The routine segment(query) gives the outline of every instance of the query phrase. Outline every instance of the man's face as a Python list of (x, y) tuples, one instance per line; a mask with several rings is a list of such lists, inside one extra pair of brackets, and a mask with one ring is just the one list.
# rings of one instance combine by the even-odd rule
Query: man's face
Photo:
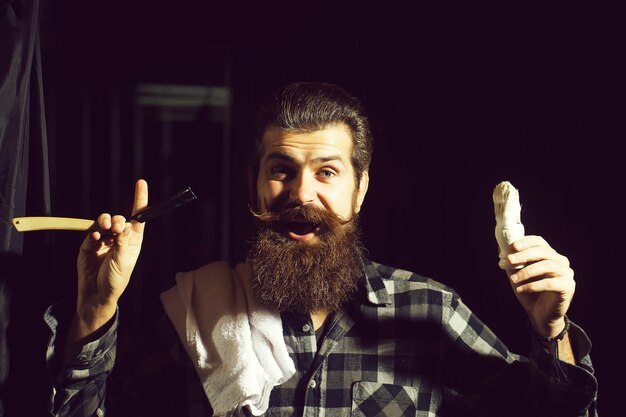
[[(357, 188), (354, 168), (352, 164), (352, 137), (346, 125), (334, 125), (321, 130), (306, 133), (289, 131), (271, 127), (267, 129), (263, 137), (263, 153), (260, 162), (256, 185), (259, 211), (279, 211), (286, 207), (311, 204), (335, 214), (343, 220), (350, 220), (354, 214), (359, 212), (367, 190), (369, 177), (367, 172), (363, 172)], [(295, 221), (293, 226), (284, 231), (291, 240), (313, 243), (317, 241), (319, 230), (303, 223), (298, 225)]]
[(352, 138), (347, 128), (341, 124), (309, 133), (296, 133), (274, 128), (266, 130), (263, 140), (263, 150), (256, 186), (258, 200), (256, 218), (247, 259), (251, 272), (251, 285), (259, 299), (280, 310), (304, 313), (319, 311), (336, 311), (355, 296), (362, 271), (362, 246), (359, 235), (358, 216), (368, 185), (368, 174), (364, 171), (357, 188), (352, 161)]

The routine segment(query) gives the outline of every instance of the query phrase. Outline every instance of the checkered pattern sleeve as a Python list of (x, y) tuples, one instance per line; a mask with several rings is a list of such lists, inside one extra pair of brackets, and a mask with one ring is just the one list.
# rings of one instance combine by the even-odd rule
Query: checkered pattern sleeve
[(113, 369), (116, 353), (117, 325), (117, 316), (106, 326), (109, 326), (99, 338), (84, 345), (79, 353), (63, 368), (59, 362), (66, 333), (65, 326), (69, 325), (72, 316), (70, 303), (60, 302), (47, 309), (44, 318), (52, 332), (46, 354), (46, 358), (52, 380), (54, 394), (50, 412), (58, 416), (103, 416), (105, 412), (106, 379)]
[[(488, 415), (527, 416), (531, 415), (562, 416), (595, 416), (595, 398), (597, 386), (589, 356), (590, 341), (581, 329), (572, 323), (570, 338), (575, 350), (579, 355), (576, 366), (557, 361), (535, 338), (528, 358), (509, 351), (506, 345), (469, 309), (452, 289), (433, 280), (405, 271), (377, 264), (372, 264), (383, 279), (384, 287), (377, 281), (373, 269), (369, 274), (370, 300), (384, 300), (391, 303), (396, 318), (399, 311), (406, 311), (412, 322), (431, 322), (434, 328), (441, 328), (440, 373), (443, 400), (440, 409), (434, 411), (431, 403), (428, 410), (435, 415)], [(422, 329), (419, 333), (421, 338), (427, 337), (429, 333)], [(432, 337), (429, 345), (436, 345), (437, 337)]]
[[(531, 343), (531, 350), (528, 358), (511, 353), (489, 328), (476, 317), (463, 303), (457, 295), (453, 294), (448, 308), (444, 306), (443, 321), (449, 340), (444, 355), (444, 383), (450, 404), (455, 404), (462, 409), (479, 409), (488, 415), (498, 415), (499, 410), (509, 410), (507, 415), (584, 416), (596, 416), (595, 406), (597, 387), (589, 355), (590, 345), (589, 339), (579, 327), (572, 324), (570, 332), (571, 341), (579, 355), (576, 366), (559, 361), (551, 354), (533, 337)], [(516, 410), (512, 412), (510, 404), (516, 404)]]
[(61, 302), (50, 307), (43, 317), (52, 331), (47, 353), (47, 362), (53, 385), (53, 396), (50, 411), (56, 416), (105, 416), (111, 417), (148, 416), (206, 417), (212, 415), (212, 410), (196, 372), (167, 317), (163, 314), (145, 324), (144, 331), (134, 332), (132, 328), (119, 323), (119, 312), (99, 338), (85, 345), (73, 360), (63, 368), (58, 361), (67, 328), (72, 316), (72, 303)]

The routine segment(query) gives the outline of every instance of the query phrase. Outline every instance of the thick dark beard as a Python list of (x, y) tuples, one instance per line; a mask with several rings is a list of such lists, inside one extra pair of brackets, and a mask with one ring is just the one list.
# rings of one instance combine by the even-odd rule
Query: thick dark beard
[[(329, 212), (312, 205), (305, 205), (287, 209), (277, 213), (264, 213), (256, 216), (256, 222), (247, 260), (251, 273), (251, 284), (256, 295), (262, 302), (279, 310), (305, 314), (317, 311), (335, 312), (352, 299), (357, 291), (362, 272), (362, 257), (363, 247), (361, 241), (357, 215), (346, 222)], [(293, 240), (286, 235), (284, 223), (299, 216), (319, 225), (318, 241), (314, 243)]]

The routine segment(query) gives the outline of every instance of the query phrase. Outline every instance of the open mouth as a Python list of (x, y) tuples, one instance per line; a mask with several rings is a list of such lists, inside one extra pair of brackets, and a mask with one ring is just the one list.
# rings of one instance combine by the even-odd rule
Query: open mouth
[(287, 230), (292, 233), (299, 236), (304, 236), (315, 231), (319, 226), (318, 224), (311, 222), (292, 221), (286, 223)]

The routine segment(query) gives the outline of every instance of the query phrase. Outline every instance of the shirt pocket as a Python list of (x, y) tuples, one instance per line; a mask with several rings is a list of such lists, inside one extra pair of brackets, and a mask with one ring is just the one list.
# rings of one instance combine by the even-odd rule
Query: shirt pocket
[(365, 381), (358, 381), (353, 384), (352, 391), (352, 403), (351, 416), (365, 417), (388, 416), (398, 417), (411, 416), (413, 417), (417, 415), (417, 406), (418, 390), (414, 387), (380, 383)]

